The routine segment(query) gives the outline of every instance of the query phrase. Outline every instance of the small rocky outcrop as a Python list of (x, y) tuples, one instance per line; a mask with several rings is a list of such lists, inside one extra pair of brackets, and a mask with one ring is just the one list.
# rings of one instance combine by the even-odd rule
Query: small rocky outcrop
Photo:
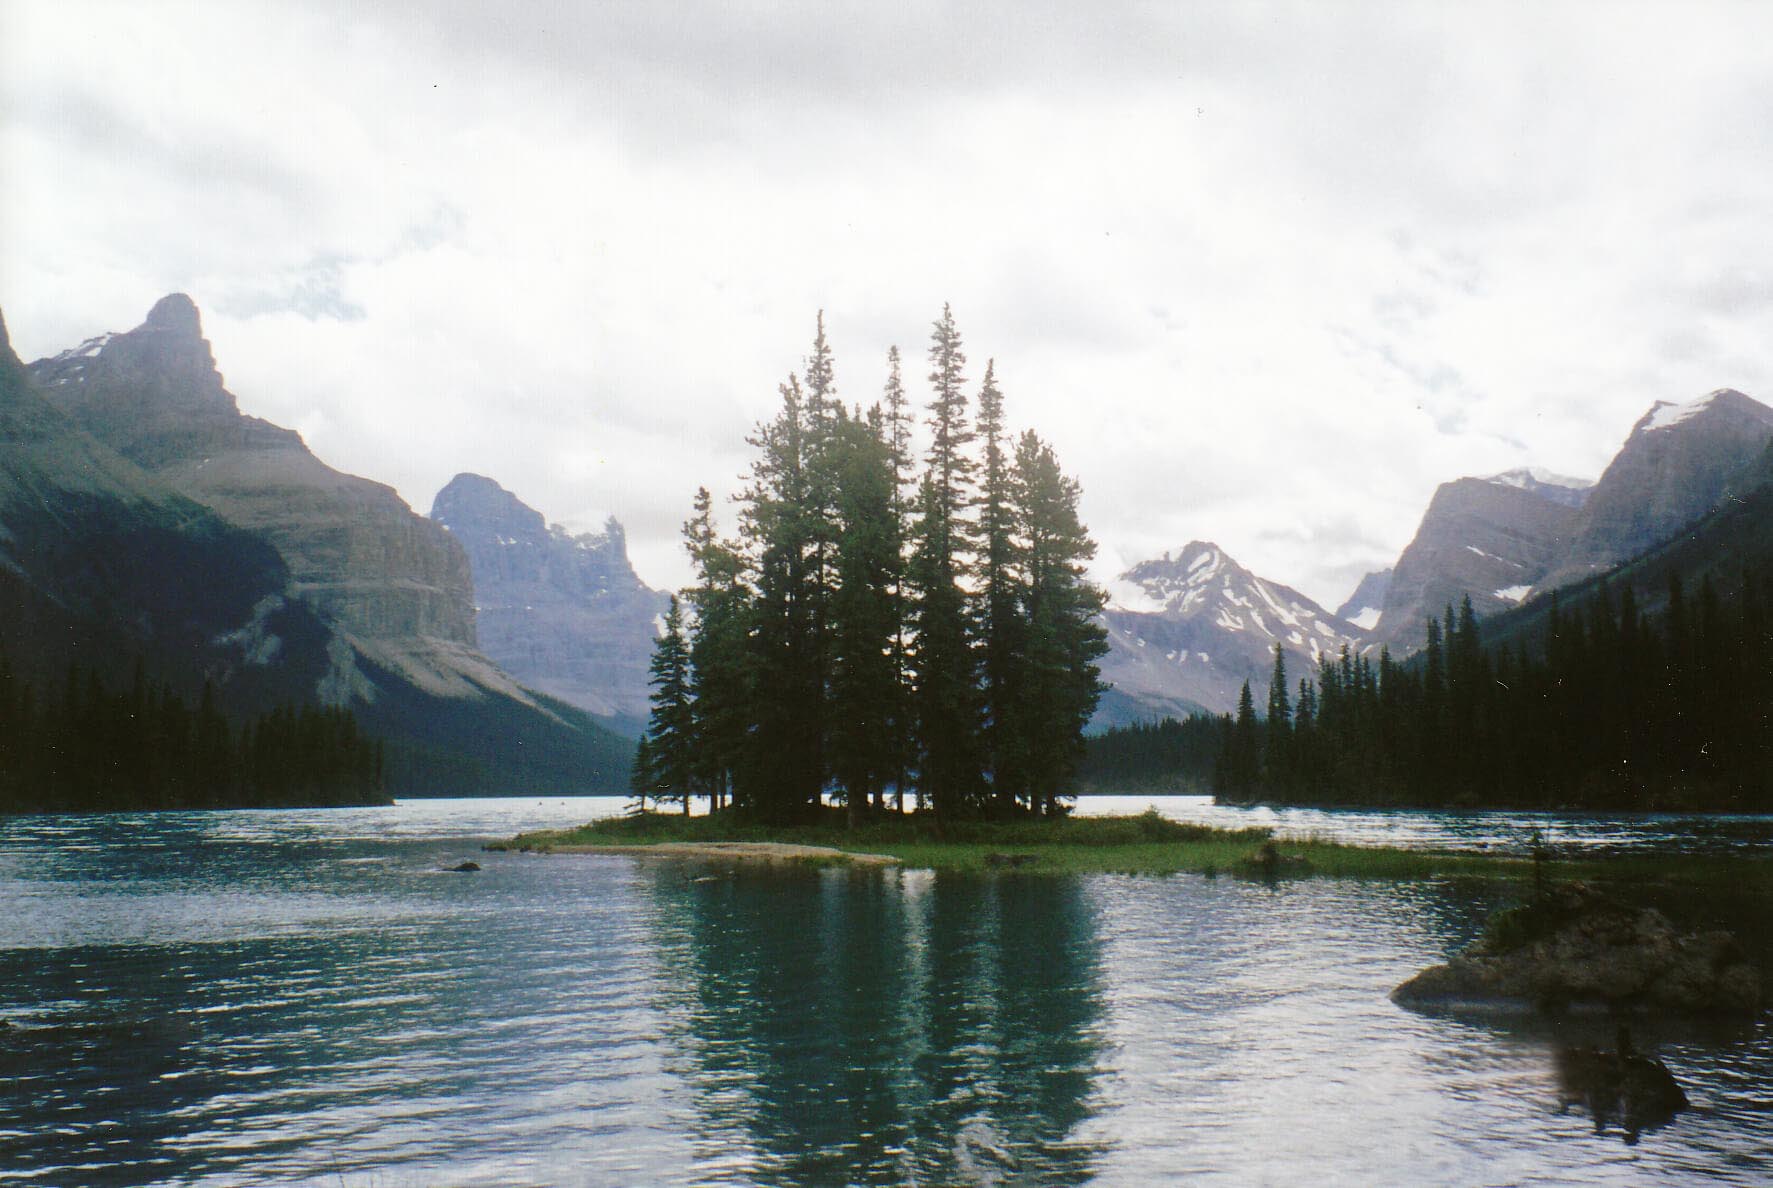
[(1405, 1006), (1494, 1007), (1554, 1010), (1590, 1004), (1616, 1010), (1651, 1009), (1667, 1013), (1698, 1014), (1752, 1013), (1760, 1007), (1762, 990), (1760, 971), (1747, 961), (1730, 932), (1681, 933), (1660, 911), (1622, 903), (1578, 882), (1551, 889), (1534, 904), (1498, 913), (1475, 944), (1447, 964), (1431, 967), (1395, 989), (1392, 1000)]
[(447, 869), (449, 873), (470, 873), (479, 872), (482, 868), (478, 863), (471, 860), (468, 860)]

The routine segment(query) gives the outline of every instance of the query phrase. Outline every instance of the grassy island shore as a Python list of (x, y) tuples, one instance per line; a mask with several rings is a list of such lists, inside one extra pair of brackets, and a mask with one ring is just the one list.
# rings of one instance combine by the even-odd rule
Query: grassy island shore
[[(1039, 873), (1226, 874), (1384, 879), (1471, 878), (1514, 881), (1534, 879), (1536, 862), (1526, 857), (1346, 845), (1316, 840), (1276, 841), (1266, 829), (1227, 830), (1169, 820), (1150, 810), (1140, 815), (949, 822), (938, 832), (931, 818), (909, 815), (866, 820), (850, 829), (838, 809), (800, 825), (765, 825), (728, 811), (705, 816), (645, 813), (601, 820), (575, 829), (529, 832), (488, 849), (547, 853), (620, 852), (651, 853), (663, 857), (752, 858), (824, 864), (891, 859), (906, 867), (978, 872), (1009, 869)], [(1773, 894), (1773, 858), (1732, 855), (1647, 854), (1547, 859), (1538, 873), (1546, 878), (1720, 887)]]

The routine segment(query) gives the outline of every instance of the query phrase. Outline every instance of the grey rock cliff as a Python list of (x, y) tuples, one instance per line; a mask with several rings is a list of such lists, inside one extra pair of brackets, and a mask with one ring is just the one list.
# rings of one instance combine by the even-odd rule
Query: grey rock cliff
[(1637, 422), (1571, 526), (1572, 542), (1565, 556), (1538, 581), (1535, 593), (1581, 581), (1659, 545), (1717, 508), (1734, 478), (1757, 461), (1773, 439), (1773, 410), (1733, 389), (1720, 389), (1684, 406), (1659, 402)]
[(465, 547), (473, 573), (481, 646), (494, 661), (527, 685), (551, 694), (633, 733), (645, 722), (648, 711), (648, 670), (658, 620), (670, 597), (643, 584), (629, 563), (623, 527), (612, 518), (601, 533), (576, 535), (546, 523), (543, 516), (490, 478), (464, 473), (457, 476), (437, 494), (430, 516)]
[(1552, 499), (1536, 486), (1494, 478), (1462, 478), (1438, 487), (1412, 541), (1399, 557), (1384, 597), (1380, 618), (1370, 631), (1373, 639), (1400, 654), (1422, 647), (1427, 618), (1441, 616), (1449, 605), (1456, 607), (1468, 596), (1479, 618), (1488, 618), (1517, 606), (1567, 552), (1576, 511), (1567, 497)]
[(468, 695), (474, 683), (504, 683), (476, 652), (471, 580), (466, 554), (446, 532), (413, 512), (391, 487), (334, 470), (312, 455), (298, 434), (242, 413), (218, 371), (194, 304), (181, 293), (159, 300), (142, 325), (131, 331), (100, 336), (29, 368), (39, 390), (83, 429), (166, 484), (238, 526), (261, 533), (275, 545), (291, 572), (291, 592), (343, 629), (373, 661), (400, 671), (438, 693)]

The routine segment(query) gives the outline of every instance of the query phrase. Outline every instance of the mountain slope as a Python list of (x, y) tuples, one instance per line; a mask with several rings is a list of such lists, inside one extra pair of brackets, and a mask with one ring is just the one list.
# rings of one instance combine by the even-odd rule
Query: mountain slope
[(116, 682), (141, 659), (154, 677), (190, 696), (207, 680), (226, 687), (242, 712), (255, 712), (295, 696), (325, 672), (327, 630), (310, 611), (285, 597), (290, 575), (274, 547), (257, 535), (241, 530), (166, 486), (83, 431), (42, 400), (13, 352), (0, 318), (0, 645), (12, 665), (45, 690), (59, 685), (69, 664), (80, 664)]
[[(615, 790), (624, 785), (630, 745), (597, 726), (586, 715), (526, 691), (476, 649), (467, 556), (442, 528), (414, 514), (391, 488), (327, 468), (293, 432), (241, 413), (217, 371), (194, 304), (176, 293), (157, 303), (142, 326), (128, 333), (105, 335), (29, 367), (30, 382), (82, 439), (102, 443), (109, 458), (215, 520), (274, 560), (281, 574), (275, 596), (320, 624), (322, 663), (299, 695), (354, 707), (365, 728), (389, 739), (391, 780), (400, 792)], [(183, 581), (190, 568), (165, 557), (123, 566), (144, 581)], [(245, 629), (267, 648), (278, 635), (260, 626)], [(446, 718), (455, 727), (439, 734), (432, 725)]]
[(1684, 406), (1659, 401), (1635, 426), (1572, 524), (1572, 544), (1561, 561), (1535, 583), (1535, 594), (1581, 581), (1653, 548), (1717, 508), (1732, 478), (1754, 462), (1773, 439), (1773, 410), (1732, 389), (1720, 389)]
[(1690, 613), (1694, 615), (1701, 583), (1708, 583), (1723, 605), (1740, 596), (1746, 582), (1754, 582), (1762, 593), (1773, 587), (1773, 447), (1771, 443), (1726, 481), (1726, 494), (1714, 509), (1664, 541), (1603, 573), (1557, 588), (1554, 597), (1537, 598), (1521, 608), (1479, 624), (1485, 646), (1537, 652), (1544, 644), (1553, 604), (1568, 612), (1605, 592), (1617, 604), (1623, 590), (1629, 586), (1640, 613), (1655, 615), (1666, 610), (1672, 582), (1680, 582)]
[(1352, 594), (1335, 612), (1336, 616), (1363, 630), (1370, 630), (1377, 624), (1395, 569), (1389, 568), (1365, 575)]
[(612, 517), (601, 534), (569, 535), (490, 478), (460, 473), (437, 494), (430, 516), (465, 547), (472, 571), (480, 645), (486, 654), (520, 681), (606, 720), (615, 728), (637, 735), (649, 715), (649, 667), (657, 618), (665, 612), (670, 596), (643, 585), (628, 561), (624, 530)]
[(1135, 565), (1109, 586), (1110, 604), (1103, 614), (1111, 648), (1101, 661), (1102, 679), (1112, 686), (1091, 725), (1097, 727), (1188, 712), (1195, 707), (1218, 713), (1234, 710), (1242, 683), (1248, 679), (1259, 702), (1265, 699), (1276, 642), (1281, 643), (1292, 678), (1303, 674), (1323, 654), (1356, 643), (1359, 629), (1329, 613), (1297, 591), (1252, 575), (1210, 542), (1190, 542), (1178, 553)]
[(1572, 503), (1579, 488), (1573, 479), (1557, 486), (1533, 479), (1531, 472), (1517, 471), (1488, 478), (1462, 478), (1438, 487), (1415, 534), (1395, 566), (1370, 637), (1402, 654), (1422, 646), (1426, 620), (1469, 597), (1480, 617), (1493, 616), (1519, 603), (1565, 554), (1577, 508)]

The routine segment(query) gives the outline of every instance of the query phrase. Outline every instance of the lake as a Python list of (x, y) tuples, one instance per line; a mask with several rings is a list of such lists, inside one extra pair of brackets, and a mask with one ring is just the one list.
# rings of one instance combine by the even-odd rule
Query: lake
[[(1022, 875), (955, 877), (916, 871), (761, 871), (626, 856), (481, 854), (481, 841), (620, 811), (620, 799), (416, 801), (391, 808), (0, 819), (0, 1182), (64, 1185), (302, 1183), (349, 1185), (985, 1183), (1466, 1184), (1764, 1184), (1773, 1179), (1773, 1029), (1767, 1021), (1637, 1027), (1685, 1085), (1693, 1107), (1634, 1143), (1557, 1104), (1550, 1054), (1555, 1044), (1611, 1039), (1605, 1020), (1421, 1016), (1389, 1003), (1391, 987), (1470, 941), (1503, 893), (1458, 884)], [(1773, 842), (1768, 818), (1713, 820), (1219, 809), (1197, 798), (1085, 799), (1081, 811), (1141, 811), (1357, 840), (1515, 849), (1548, 832), (1554, 845), (1604, 852), (1654, 844), (1744, 850)], [(1730, 925), (1773, 967), (1767, 903), (1691, 899), (1666, 904), (1688, 924)], [(445, 872), (471, 858), (481, 873)]]

